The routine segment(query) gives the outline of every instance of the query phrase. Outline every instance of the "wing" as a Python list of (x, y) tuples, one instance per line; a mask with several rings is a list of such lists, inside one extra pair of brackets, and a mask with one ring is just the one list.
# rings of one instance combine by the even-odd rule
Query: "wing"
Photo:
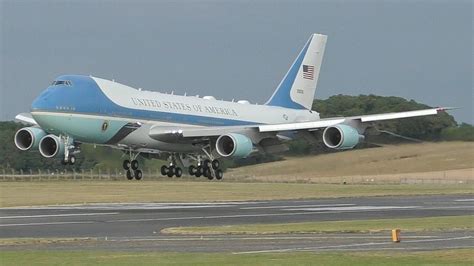
[(340, 124), (358, 124), (386, 120), (407, 118), (423, 116), (434, 115), (447, 110), (456, 109), (449, 107), (435, 108), (421, 110), (368, 115), (348, 117), (340, 117), (323, 119), (315, 121), (279, 124), (267, 125), (260, 125), (216, 127), (172, 127), (168, 128), (158, 127), (152, 127), (149, 133), (150, 137), (160, 140), (180, 138), (193, 138), (214, 137), (229, 133), (242, 133), (246, 134), (265, 133), (275, 133), (289, 131), (314, 130), (328, 127)]
[(26, 125), (34, 125), (34, 126), (38, 125), (36, 121), (34, 119), (30, 113), (21, 113), (15, 116), (15, 121)]

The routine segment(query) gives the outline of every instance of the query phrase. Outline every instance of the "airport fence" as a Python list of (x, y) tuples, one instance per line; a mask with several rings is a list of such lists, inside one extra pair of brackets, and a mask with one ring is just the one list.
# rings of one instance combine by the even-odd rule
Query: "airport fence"
[[(441, 185), (450, 184), (457, 184), (461, 185), (466, 184), (474, 184), (474, 176), (454, 176), (447, 171), (436, 176), (425, 176), (421, 178), (415, 174), (413, 176), (407, 175), (379, 175), (324, 177), (286, 176), (235, 176), (231, 173), (226, 173), (224, 180), (228, 182), (254, 182), (277, 183), (303, 183), (326, 184), (437, 184)], [(69, 180), (74, 181), (121, 181), (126, 180), (124, 169), (117, 169), (71, 170), (43, 170), (39, 169), (35, 171), (31, 169), (26, 171), (10, 169), (0, 169), (0, 182), (17, 181), (65, 181)], [(180, 178), (170, 178), (166, 176), (162, 176), (159, 170), (147, 169), (143, 171), (144, 177), (143, 181), (167, 181), (171, 180), (196, 181), (208, 181), (205, 177), (198, 178), (185, 175)]]

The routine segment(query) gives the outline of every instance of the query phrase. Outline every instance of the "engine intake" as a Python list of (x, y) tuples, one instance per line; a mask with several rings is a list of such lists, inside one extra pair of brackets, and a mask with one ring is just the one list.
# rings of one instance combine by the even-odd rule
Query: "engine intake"
[(14, 137), (14, 142), (17, 148), (24, 151), (32, 149), (35, 149), (39, 147), (40, 140), (46, 135), (46, 132), (40, 128), (32, 127), (27, 127), (21, 129), (17, 131)]
[(251, 153), (253, 149), (253, 145), (251, 140), (247, 136), (239, 134), (233, 133), (222, 135), (217, 139), (216, 145), (216, 149), (218, 154), (223, 157), (245, 158)]
[(64, 154), (65, 147), (63, 146), (65, 145), (63, 141), (57, 136), (51, 134), (42, 138), (39, 145), (39, 150), (42, 156), (48, 158), (50, 158), (58, 156), (63, 156)]
[(346, 125), (337, 125), (335, 126), (327, 127), (323, 133), (323, 141), (326, 146), (330, 148), (339, 149), (350, 149), (356, 146), (364, 136), (359, 134), (359, 132), (354, 128), (350, 126)]

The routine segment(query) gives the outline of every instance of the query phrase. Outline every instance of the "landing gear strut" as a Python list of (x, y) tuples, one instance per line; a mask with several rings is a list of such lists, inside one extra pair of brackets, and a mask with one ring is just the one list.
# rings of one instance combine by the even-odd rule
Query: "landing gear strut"
[(136, 159), (140, 153), (134, 153), (130, 149), (129, 154), (130, 159), (128, 160), (124, 160), (122, 165), (124, 169), (125, 171), (126, 169), (126, 176), (128, 180), (132, 180), (134, 178), (137, 180), (141, 180), (143, 176), (143, 174), (141, 170), (139, 170), (139, 163)]
[(74, 154), (76, 154), (80, 152), (79, 146), (78, 145), (80, 144), (74, 143), (73, 139), (68, 136), (60, 136), (61, 142), (62, 140), (65, 145), (64, 146), (64, 157), (61, 161), (62, 166), (63, 165), (74, 165), (76, 162), (76, 158)]

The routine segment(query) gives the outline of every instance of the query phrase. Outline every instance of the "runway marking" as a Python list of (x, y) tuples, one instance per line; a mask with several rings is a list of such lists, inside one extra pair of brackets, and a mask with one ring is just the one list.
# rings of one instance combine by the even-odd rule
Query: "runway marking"
[(86, 213), (66, 214), (59, 214), (41, 215), (37, 215), (17, 216), (8, 216), (0, 217), (0, 219), (11, 219), (30, 218), (37, 218), (56, 217), (62, 217), (81, 216), (92, 216), (107, 215), (111, 215), (120, 214), (117, 212), (109, 212), (107, 213)]
[(136, 219), (132, 219), (114, 220), (106, 221), (109, 222), (133, 222), (156, 221), (161, 221), (180, 220), (203, 219), (211, 219), (230, 218), (234, 218), (255, 217), (278, 216), (302, 215), (311, 215), (315, 213), (313, 212), (303, 212), (299, 213), (283, 213), (261, 214), (251, 214), (233, 215), (211, 216), (202, 216), (180, 217), (158, 218)]
[(325, 205), (291, 205), (273, 206), (269, 206), (251, 207), (243, 207), (239, 209), (243, 210), (260, 209), (269, 209), (288, 208), (309, 207), (330, 207), (335, 206), (333, 207), (342, 206), (354, 206), (357, 204), (327, 204)]
[(41, 206), (28, 206), (6, 207), (1, 207), (0, 210), (55, 210), (59, 209), (63, 210), (72, 209), (89, 209), (93, 210), (100, 209), (128, 209), (132, 208), (135, 209), (140, 208), (147, 209), (157, 207), (180, 206), (186, 207), (191, 206), (226, 207), (237, 205), (235, 206), (242, 205), (263, 204), (268, 202), (264, 201), (235, 202), (229, 201), (231, 202), (200, 202), (202, 203), (192, 202), (188, 203), (182, 202), (158, 203), (102, 203), (80, 204), (73, 204)]
[[(358, 210), (349, 210), (345, 211), (308, 211), (304, 212), (282, 213), (256, 214), (227, 215), (215, 216), (200, 216), (180, 217), (158, 218), (133, 219), (111, 220), (105, 222), (136, 222), (157, 221), (166, 221), (181, 220), (204, 219), (211, 219), (234, 218), (257, 217), (287, 216), (302, 215), (328, 214), (340, 213), (347, 212), (358, 212)], [(381, 209), (373, 210), (369, 209), (367, 210), (363, 210), (368, 212), (375, 211), (386, 211), (392, 209)]]
[(37, 226), (50, 225), (54, 225), (73, 224), (86, 224), (95, 223), (92, 221), (85, 221), (81, 222), (57, 222), (39, 223), (32, 223), (14, 224), (0, 224), (0, 227), (7, 227), (24, 226)]
[[(349, 247), (347, 248), (356, 247), (384, 245), (393, 245), (393, 242), (368, 242), (370, 243), (349, 244), (328, 246), (314, 247), (291, 248), (285, 249), (262, 250), (252, 251), (237, 252), (233, 252), (233, 254), (250, 254), (267, 253), (297, 251), (324, 250), (338, 248), (342, 248)], [(408, 240), (402, 242), (404, 243), (413, 243), (425, 242), (448, 241), (457, 240), (470, 239), (474, 236), (465, 236), (463, 237), (442, 238), (434, 239)]]
[(474, 201), (474, 199), (459, 199), (454, 201), (458, 202), (469, 202)]
[(362, 211), (369, 210), (381, 210), (402, 209), (411, 209), (420, 208), (420, 206), (353, 206), (349, 207), (333, 207), (311, 208), (296, 208), (284, 209), (282, 210), (289, 211), (357, 211), (364, 210)]
[[(136, 238), (120, 239), (108, 238), (107, 242), (108, 241), (119, 242), (128, 242), (151, 241), (225, 241), (256, 240), (310, 240), (339, 239), (387, 239), (387, 236), (305, 236), (298, 237), (300, 236), (274, 237), (216, 237), (209, 236), (203, 237), (196, 236), (194, 237), (188, 237), (166, 238)], [(420, 238), (425, 239), (430, 238), (434, 238), (437, 236), (405, 236), (404, 239), (411, 238)]]

